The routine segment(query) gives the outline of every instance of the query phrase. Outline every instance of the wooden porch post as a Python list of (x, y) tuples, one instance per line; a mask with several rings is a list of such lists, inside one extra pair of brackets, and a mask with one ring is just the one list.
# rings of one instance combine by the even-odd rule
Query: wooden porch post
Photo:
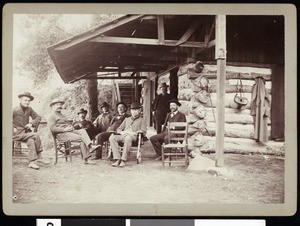
[(178, 96), (178, 77), (177, 73), (179, 69), (180, 68), (175, 68), (171, 70), (170, 73), (169, 77), (170, 81), (170, 94), (172, 97), (173, 98), (177, 98)]
[(147, 75), (147, 79), (143, 84), (143, 115), (145, 120), (147, 124), (147, 126), (151, 126), (151, 109), (150, 111), (151, 105), (151, 82), (150, 77), (152, 72), (142, 72), (142, 73)]
[(215, 57), (217, 61), (217, 109), (216, 132), (216, 160), (215, 165), (218, 167), (224, 167), (224, 137), (225, 115), (225, 93), (226, 71), (226, 15), (216, 15), (216, 38)]
[(87, 86), (87, 91), (89, 99), (88, 101), (89, 107), (89, 118), (93, 120), (99, 115), (98, 106), (98, 90), (97, 86), (98, 84), (97, 80), (88, 80), (87, 83), (86, 88)]

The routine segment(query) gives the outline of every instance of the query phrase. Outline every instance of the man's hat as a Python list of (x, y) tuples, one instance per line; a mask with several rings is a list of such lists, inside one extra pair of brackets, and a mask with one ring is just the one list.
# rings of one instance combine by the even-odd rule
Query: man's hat
[(105, 107), (109, 107), (109, 105), (105, 100), (100, 106), (100, 108)]
[(18, 95), (19, 99), (20, 98), (24, 96), (30, 98), (31, 102), (34, 98), (31, 94), (30, 92), (25, 92)]
[(164, 83), (161, 83), (159, 87), (161, 88), (162, 87), (166, 87), (170, 86), (165, 83), (167, 82), (162, 82)]
[(141, 106), (139, 102), (135, 101), (133, 102), (132, 103), (130, 109), (137, 109), (141, 108)]
[(57, 103), (62, 103), (62, 104), (66, 103), (58, 98), (55, 98), (55, 100), (54, 98), (50, 104), (50, 107), (53, 107), (51, 106)]
[(123, 106), (124, 104), (124, 106), (127, 111), (127, 107), (126, 103), (125, 103), (121, 101), (117, 103), (116, 106), (118, 109), (118, 106), (122, 104)]
[(168, 102), (171, 103), (175, 103), (179, 106), (181, 106), (181, 103), (177, 100), (179, 99), (174, 99), (176, 98), (172, 99)]
[(88, 111), (83, 109), (82, 107), (77, 114), (78, 114), (82, 113), (86, 115)]

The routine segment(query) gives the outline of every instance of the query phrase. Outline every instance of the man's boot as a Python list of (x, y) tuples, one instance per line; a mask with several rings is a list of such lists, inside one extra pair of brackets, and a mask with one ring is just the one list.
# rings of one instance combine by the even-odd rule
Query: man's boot
[(102, 159), (102, 146), (98, 147), (95, 151), (95, 156), (90, 160), (97, 160)]

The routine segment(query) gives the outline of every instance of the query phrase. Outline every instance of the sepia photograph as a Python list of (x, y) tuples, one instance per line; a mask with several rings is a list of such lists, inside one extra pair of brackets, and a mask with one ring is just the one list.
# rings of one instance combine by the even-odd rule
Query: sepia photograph
[[(86, 10), (78, 11), (78, 7), (65, 13), (61, 10), (46, 11), (46, 4), (38, 4), (37, 13), (32, 13), (34, 3), (27, 11), (17, 4), (8, 7), (11, 31), (7, 39), (11, 43), (2, 56), (12, 61), (6, 66), (11, 74), (2, 74), (10, 80), (11, 88), (7, 102), (7, 131), (3, 134), (7, 149), (3, 155), (12, 159), (3, 166), (9, 180), (3, 181), (10, 192), (4, 194), (7, 212), (13, 214), (19, 207), (22, 214), (49, 214), (44, 208), (52, 207), (50, 214), (60, 214), (60, 204), (71, 205), (67, 214), (120, 215), (134, 215), (146, 211), (145, 215), (211, 215), (210, 210), (216, 208), (218, 214), (271, 215), (269, 205), (276, 206), (275, 214), (294, 214), (296, 202), (296, 176), (287, 173), (297, 166), (292, 159), (298, 152), (294, 141), (290, 142), (287, 121), (287, 106), (292, 94), (296, 100), (296, 93), (287, 95), (287, 85), (291, 83), (293, 91), (296, 79), (295, 48), (286, 47), (286, 39), (295, 47), (297, 39), (287, 33), (287, 24), (295, 18), (294, 8), (286, 6), (280, 13), (274, 4), (272, 10), (264, 12), (247, 11), (245, 6), (237, 13), (232, 6), (227, 12), (210, 9), (197, 13), (173, 6), (174, 12), (158, 10), (158, 6), (148, 11), (142, 7), (140, 11), (112, 10)], [(295, 120), (296, 109), (289, 110), (290, 120)], [(248, 207), (248, 212), (239, 211), (239, 206)], [(28, 212), (27, 205), (36, 211)], [(290, 9), (292, 16), (287, 18)], [(87, 207), (81, 211), (81, 205)]]

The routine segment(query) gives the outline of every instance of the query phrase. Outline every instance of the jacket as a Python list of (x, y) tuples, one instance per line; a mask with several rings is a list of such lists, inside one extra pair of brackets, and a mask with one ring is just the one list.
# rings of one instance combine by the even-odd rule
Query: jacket
[(103, 131), (106, 131), (110, 124), (110, 122), (113, 116), (112, 115), (112, 114), (108, 112), (109, 113), (103, 113), (98, 116), (94, 121), (93, 124), (96, 124), (95, 127), (100, 128), (102, 132)]
[(131, 130), (132, 132), (136, 132), (140, 130), (145, 134), (147, 129), (147, 126), (145, 120), (141, 117), (139, 117), (135, 119), (132, 118), (134, 117), (127, 117), (117, 129), (117, 132), (125, 131), (127, 130)]
[(53, 112), (55, 113), (51, 114), (47, 122), (51, 132), (54, 133), (60, 133), (64, 132), (64, 130), (67, 126), (71, 125), (68, 121), (66, 117), (60, 113), (58, 112)]
[(168, 113), (166, 117), (165, 121), (163, 125), (163, 130), (161, 131), (165, 131), (166, 127), (168, 122), (186, 122), (186, 118), (185, 114), (182, 113), (178, 111), (173, 117), (171, 117), (171, 113)]
[(28, 107), (24, 112), (20, 105), (19, 105), (13, 108), (13, 125), (17, 130), (16, 134), (18, 134), (22, 131), (24, 130), (25, 132), (25, 125), (27, 125), (31, 116), (32, 120), (30, 123), (35, 127), (40, 123), (41, 119), (41, 117), (30, 107)]
[(109, 126), (107, 130), (108, 131), (116, 131), (117, 128), (121, 125), (125, 118), (129, 117), (127, 116), (129, 115), (125, 114), (121, 116), (120, 116), (119, 120), (118, 117), (117, 119), (118, 115), (115, 115), (110, 122)]

